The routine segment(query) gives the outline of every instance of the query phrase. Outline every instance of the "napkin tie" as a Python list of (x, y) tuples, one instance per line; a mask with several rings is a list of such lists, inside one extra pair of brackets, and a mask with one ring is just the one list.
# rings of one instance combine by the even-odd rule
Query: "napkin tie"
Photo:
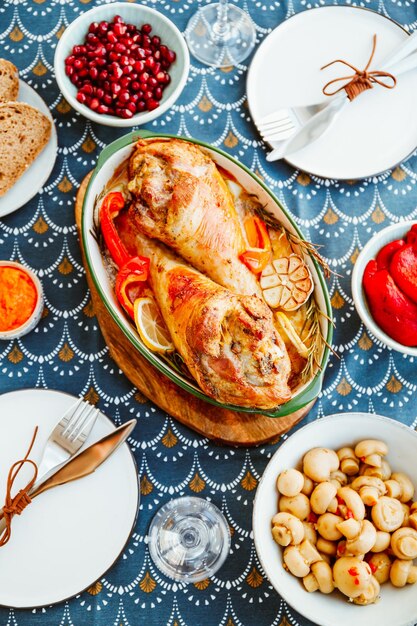
[[(0, 519), (4, 518), (6, 526), (3, 532), (0, 536), (0, 547), (4, 546), (9, 540), (11, 536), (11, 523), (14, 515), (20, 515), (27, 505), (32, 501), (29, 494), (36, 481), (38, 472), (37, 464), (32, 460), (28, 458), (33, 447), (38, 431), (38, 427), (36, 426), (30, 445), (24, 458), (14, 463), (11, 467), (9, 471), (7, 482), (5, 503), (3, 509)], [(14, 496), (12, 496), (12, 489), (15, 481), (21, 469), (26, 464), (32, 465), (33, 471), (33, 476), (26, 485)]]
[[(325, 95), (332, 96), (343, 90), (345, 90), (349, 100), (352, 100), (365, 90), (373, 88), (373, 84), (377, 84), (390, 90), (396, 86), (396, 79), (391, 73), (380, 70), (367, 71), (372, 61), (375, 52), (377, 40), (376, 33), (373, 37), (373, 45), (370, 57), (364, 69), (360, 70), (345, 60), (337, 59), (323, 66), (321, 69), (322, 70), (336, 63), (341, 63), (355, 71), (353, 75), (346, 76), (337, 78), (330, 81), (324, 86), (322, 90)], [(328, 88), (333, 85), (341, 81), (349, 81), (338, 87), (332, 91), (328, 91)], [(380, 79), (385, 78), (393, 82), (390, 83)]]

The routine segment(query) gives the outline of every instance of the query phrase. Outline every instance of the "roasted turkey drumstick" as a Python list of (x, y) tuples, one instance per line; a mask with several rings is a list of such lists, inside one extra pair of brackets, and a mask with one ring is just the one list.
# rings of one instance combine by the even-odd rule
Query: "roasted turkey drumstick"
[(129, 162), (129, 190), (133, 198), (133, 218), (137, 225), (148, 237), (158, 239), (174, 250), (182, 257), (217, 283), (238, 294), (261, 296), (261, 291), (253, 273), (239, 259), (239, 255), (247, 248), (229, 189), (213, 161), (197, 146), (182, 140), (169, 139), (139, 140)]

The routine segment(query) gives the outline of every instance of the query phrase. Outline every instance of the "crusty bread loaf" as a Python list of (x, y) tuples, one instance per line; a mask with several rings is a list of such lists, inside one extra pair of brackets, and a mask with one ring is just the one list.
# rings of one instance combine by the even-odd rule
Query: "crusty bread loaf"
[(0, 104), (0, 196), (4, 195), (15, 183), (46, 145), (49, 140), (51, 132), (51, 122), (43, 113), (28, 104), (17, 102), (11, 102), (4, 104)]
[(0, 59), (0, 103), (3, 103), (17, 100), (19, 89), (19, 83), (18, 70), (11, 62), (4, 59)]

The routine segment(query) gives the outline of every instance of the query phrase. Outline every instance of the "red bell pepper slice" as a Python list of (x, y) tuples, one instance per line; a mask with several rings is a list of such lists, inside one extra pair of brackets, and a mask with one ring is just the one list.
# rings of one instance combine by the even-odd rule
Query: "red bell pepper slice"
[(251, 216), (245, 220), (245, 229), (248, 242), (250, 247), (238, 257), (253, 273), (258, 274), (262, 272), (269, 263), (271, 255), (271, 244), (266, 224), (257, 216)]
[(412, 244), (408, 244), (398, 250), (393, 256), (389, 268), (389, 270), (395, 282), (398, 286), (413, 302), (417, 304), (417, 238)]
[(116, 295), (121, 305), (133, 320), (134, 318), (134, 301), (140, 295), (143, 290), (144, 284), (147, 280), (149, 275), (149, 258), (138, 256), (129, 260), (118, 272), (115, 285)]
[(396, 240), (389, 243), (382, 247), (378, 253), (376, 258), (378, 270), (384, 269), (388, 269), (392, 258), (395, 253), (406, 245), (404, 239)]
[(363, 284), (370, 310), (375, 321), (380, 327), (385, 332), (393, 339), (406, 346), (417, 346), (417, 304), (407, 297), (397, 286), (387, 269), (378, 270), (376, 260), (370, 260), (366, 266), (363, 278)]
[(113, 260), (119, 268), (123, 267), (131, 257), (128, 253), (123, 243), (120, 238), (114, 223), (114, 219), (125, 206), (125, 200), (121, 192), (111, 192), (105, 196), (101, 205), (100, 210), (99, 217), (101, 229), (106, 245)]

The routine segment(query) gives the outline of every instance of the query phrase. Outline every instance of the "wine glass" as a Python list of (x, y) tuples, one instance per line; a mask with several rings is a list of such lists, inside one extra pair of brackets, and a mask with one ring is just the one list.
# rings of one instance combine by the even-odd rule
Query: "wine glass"
[(156, 566), (167, 576), (177, 581), (188, 583), (198, 582), (213, 575), (223, 564), (229, 552), (231, 541), (229, 527), (224, 516), (218, 508), (210, 502), (201, 498), (185, 496), (170, 501), (157, 512), (151, 523), (148, 534), (150, 555)]
[(253, 22), (246, 12), (225, 0), (219, 0), (219, 2), (201, 7), (191, 18), (186, 28), (185, 35), (191, 53), (200, 61), (208, 65), (220, 68), (238, 64), (248, 56), (254, 47), (256, 38), (256, 30)]

